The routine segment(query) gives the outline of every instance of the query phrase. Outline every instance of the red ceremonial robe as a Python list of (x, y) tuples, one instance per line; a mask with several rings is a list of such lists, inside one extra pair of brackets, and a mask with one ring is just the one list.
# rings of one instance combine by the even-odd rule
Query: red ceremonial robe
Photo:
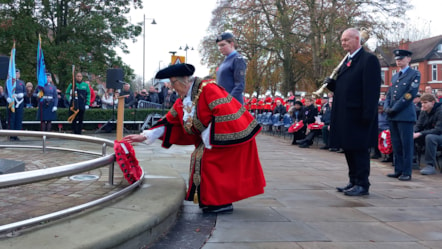
[[(258, 155), (255, 137), (261, 130), (260, 126), (249, 112), (239, 102), (220, 87), (212, 80), (203, 81), (197, 77), (192, 87), (191, 99), (195, 105), (196, 114), (193, 118), (191, 128), (185, 125), (183, 119), (184, 112), (182, 100), (178, 99), (168, 113), (153, 128), (164, 126), (166, 130), (161, 138), (163, 140), (162, 147), (169, 148), (172, 144), (183, 145), (195, 145), (195, 149), (191, 156), (189, 183), (186, 200), (194, 200), (194, 194), (198, 191), (200, 205), (224, 205), (263, 193), (266, 183)], [(211, 122), (210, 139), (211, 150), (204, 147), (201, 137), (201, 132), (208, 126)]]

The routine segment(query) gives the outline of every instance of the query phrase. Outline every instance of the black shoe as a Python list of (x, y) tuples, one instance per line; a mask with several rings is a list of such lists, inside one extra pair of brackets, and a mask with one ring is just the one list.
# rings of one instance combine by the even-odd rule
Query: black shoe
[(382, 156), (380, 155), (375, 154), (370, 157), (372, 159), (378, 159)]
[(368, 189), (364, 188), (364, 187), (357, 185), (356, 185), (350, 189), (346, 191), (344, 191), (344, 194), (348, 196), (358, 196), (369, 195)]
[(386, 177), (397, 178), (399, 177), (403, 174), (399, 173), (391, 173), (386, 175), (388, 176)]
[(308, 142), (304, 143), (303, 143), (298, 146), (301, 148), (309, 148), (309, 146), (310, 146)]
[(354, 185), (353, 183), (348, 183), (346, 186), (342, 187), (336, 187), (337, 191), (339, 192), (343, 192), (352, 188)]
[(203, 213), (217, 213), (215, 214), (224, 213), (232, 213), (233, 211), (233, 205), (231, 204), (225, 204), (227, 205), (213, 206), (207, 206), (207, 207), (202, 209)]
[(392, 162), (393, 160), (391, 156), (389, 156), (381, 160), (381, 162)]
[(330, 148), (327, 146), (323, 146), (318, 149), (324, 150), (328, 150)]
[(296, 143), (299, 144), (303, 144), (307, 142), (307, 140), (306, 139), (302, 139), (300, 140), (296, 140)]
[(402, 175), (398, 177), (398, 180), (403, 181), (410, 181), (411, 180), (411, 176), (409, 175)]
[(334, 152), (336, 152), (340, 149), (336, 148), (329, 148), (329, 151)]

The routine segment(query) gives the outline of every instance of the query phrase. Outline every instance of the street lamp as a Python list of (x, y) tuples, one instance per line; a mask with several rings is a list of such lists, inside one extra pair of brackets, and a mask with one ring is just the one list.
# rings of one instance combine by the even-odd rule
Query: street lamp
[(179, 48), (179, 50), (183, 50), (186, 52), (185, 63), (187, 63), (187, 52), (190, 48), (190, 50), (194, 50), (194, 48), (193, 47), (189, 48), (189, 47), (186, 43), (186, 47), (185, 45), (184, 50), (181, 45)]
[(162, 60), (160, 60), (158, 64), (159, 66), (158, 70), (160, 71), (161, 69), (161, 64)]
[(145, 15), (144, 13), (143, 16), (143, 80), (142, 85), (144, 90), (145, 84), (145, 32), (146, 34), (145, 29), (146, 19), (149, 20), (152, 20), (152, 23), (150, 23), (154, 25), (158, 23), (156, 23), (154, 18), (146, 18)]

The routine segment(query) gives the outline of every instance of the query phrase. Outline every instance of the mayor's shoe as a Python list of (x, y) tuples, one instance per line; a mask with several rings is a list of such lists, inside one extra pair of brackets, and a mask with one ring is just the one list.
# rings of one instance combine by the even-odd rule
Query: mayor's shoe
[(391, 173), (386, 175), (388, 176), (386, 177), (397, 178), (399, 177), (403, 174), (399, 173)]
[(411, 176), (409, 175), (402, 175), (398, 177), (398, 180), (403, 181), (410, 181), (411, 180)]
[(389, 156), (385, 157), (385, 158), (380, 161), (382, 162), (393, 162), (393, 160), (391, 156)]
[(233, 211), (233, 205), (231, 204), (225, 204), (227, 205), (211, 206), (207, 206), (207, 207), (202, 209), (203, 213), (213, 213), (217, 214), (224, 213), (232, 213)]
[(336, 187), (337, 191), (339, 192), (343, 192), (352, 188), (354, 185), (353, 183), (348, 183), (346, 186), (342, 187)]
[(420, 172), (423, 176), (424, 175), (431, 175), (436, 173), (436, 171), (434, 167), (430, 165), (425, 166), (421, 171), (420, 169)]
[(308, 142), (307, 142), (300, 144), (299, 147), (302, 148), (309, 148), (309, 146), (310, 146)]
[(358, 196), (369, 195), (368, 189), (367, 189), (363, 187), (358, 185), (356, 185), (351, 188), (351, 189), (344, 191), (344, 194), (348, 196)]
[(296, 143), (299, 144), (303, 144), (307, 142), (309, 140), (305, 139), (299, 139), (301, 140), (296, 140)]

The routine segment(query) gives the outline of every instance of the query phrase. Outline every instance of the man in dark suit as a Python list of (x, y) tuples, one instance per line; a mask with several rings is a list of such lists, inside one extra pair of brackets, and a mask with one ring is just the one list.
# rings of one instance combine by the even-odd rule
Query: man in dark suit
[(330, 147), (338, 148), (342, 148), (344, 151), (349, 171), (349, 183), (343, 187), (337, 187), (337, 190), (349, 196), (360, 196), (369, 194), (370, 155), (369, 148), (375, 146), (377, 143), (378, 121), (377, 112), (378, 101), (380, 93), (381, 77), (380, 65), (376, 56), (365, 51), (362, 47), (360, 34), (357, 29), (351, 28), (344, 31), (341, 37), (341, 44), (344, 50), (348, 52), (347, 59), (338, 72), (336, 80), (329, 78), (325, 80), (328, 89), (334, 92), (334, 101), (331, 115), (330, 134)]
[(401, 70), (391, 78), (392, 84), (388, 91), (384, 105), (384, 110), (387, 115), (389, 122), (393, 152), (395, 171), (386, 176), (396, 178), (402, 181), (407, 181), (411, 180), (414, 145), (413, 131), (416, 120), (416, 110), (412, 100), (417, 96), (420, 83), (420, 75), (419, 71), (409, 68), (412, 52), (398, 49), (393, 52), (395, 56), (396, 64)]

